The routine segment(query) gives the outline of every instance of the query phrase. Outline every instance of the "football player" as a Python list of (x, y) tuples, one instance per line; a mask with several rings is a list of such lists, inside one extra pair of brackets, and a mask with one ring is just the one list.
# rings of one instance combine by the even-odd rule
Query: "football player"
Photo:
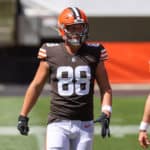
[(150, 124), (150, 93), (145, 103), (144, 111), (142, 120), (140, 124), (139, 131), (139, 138), (138, 136), (139, 144), (142, 145), (140, 146), (144, 148), (148, 148), (148, 147), (150, 144), (150, 139), (149, 139), (147, 131)]
[(104, 47), (100, 43), (94, 44), (88, 44), (86, 41), (88, 37), (89, 30), (89, 26), (87, 17), (81, 9), (73, 7), (69, 7), (62, 11), (58, 18), (58, 30), (64, 41), (65, 42), (59, 43), (44, 43), (39, 50), (38, 57), (40, 59), (40, 63), (38, 69), (34, 78), (26, 92), (23, 105), (18, 119), (18, 129), (22, 135), (27, 135), (29, 130), (28, 123), (28, 114), (36, 102), (44, 85), (48, 78), (50, 79), (51, 91), (51, 100), (50, 111), (48, 117), (47, 131), (46, 140), (46, 150), (92, 150), (93, 134), (94, 129), (93, 112), (93, 104), (94, 84), (96, 79), (101, 95), (101, 108), (100, 112), (102, 112), (99, 118), (94, 122), (98, 122), (102, 124), (102, 129), (101, 134), (103, 138), (109, 135), (109, 122), (112, 110), (112, 92), (105, 67), (104, 62), (108, 57), (107, 53)]

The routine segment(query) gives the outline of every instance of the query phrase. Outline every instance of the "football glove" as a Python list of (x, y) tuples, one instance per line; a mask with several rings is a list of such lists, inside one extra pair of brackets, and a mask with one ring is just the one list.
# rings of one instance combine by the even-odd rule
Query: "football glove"
[(24, 135), (28, 135), (29, 129), (28, 124), (29, 118), (25, 116), (20, 115), (18, 118), (18, 123), (17, 128), (20, 132), (20, 134)]
[(110, 119), (103, 111), (99, 118), (94, 121), (94, 123), (98, 123), (97, 122), (101, 124), (101, 135), (104, 139), (106, 136), (110, 137), (110, 131), (109, 127)]

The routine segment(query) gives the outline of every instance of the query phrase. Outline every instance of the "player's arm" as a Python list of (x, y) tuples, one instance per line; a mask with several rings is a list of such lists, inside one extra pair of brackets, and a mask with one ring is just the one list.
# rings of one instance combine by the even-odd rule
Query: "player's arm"
[(139, 138), (138, 136), (139, 143), (143, 148), (147, 148), (148, 146), (149, 144), (150, 146), (150, 140), (149, 140), (147, 131), (150, 123), (150, 94), (147, 98), (146, 102), (145, 103), (144, 111), (142, 120), (140, 124), (139, 133)]
[(149, 96), (148, 96), (146, 101), (145, 104), (144, 112), (142, 121), (149, 124), (150, 122), (150, 93)]
[(107, 73), (105, 67), (104, 63), (102, 60), (98, 65), (96, 71), (96, 80), (100, 90), (101, 99), (101, 103), (102, 111), (103, 112), (107, 114), (109, 116), (111, 115), (112, 99), (112, 92), (111, 87), (109, 82)]
[(105, 68), (104, 63), (102, 60), (98, 65), (96, 71), (96, 80), (100, 90), (101, 96), (101, 106), (102, 112), (99, 118), (94, 121), (95, 123), (98, 122), (100, 123), (102, 127), (101, 130), (101, 135), (104, 139), (106, 136), (110, 136), (110, 130), (109, 128), (110, 118), (112, 110), (112, 92), (111, 87), (109, 83), (108, 76)]
[(35, 76), (33, 80), (29, 86), (26, 92), (22, 108), (20, 114), (18, 118), (18, 123), (17, 127), (21, 134), (24, 135), (28, 135), (29, 130), (28, 123), (29, 118), (27, 117), (29, 112), (30, 112), (32, 108), (36, 102), (38, 98), (47, 79), (49, 71), (49, 67), (46, 61), (41, 61), (39, 65), (38, 69)]
[(37, 101), (38, 97), (40, 94), (47, 79), (49, 71), (49, 67), (46, 61), (40, 61), (40, 63), (37, 71), (33, 80), (29, 86), (26, 92), (23, 105), (21, 110), (20, 115), (25, 116), (27, 116), (30, 111), (35, 103)]

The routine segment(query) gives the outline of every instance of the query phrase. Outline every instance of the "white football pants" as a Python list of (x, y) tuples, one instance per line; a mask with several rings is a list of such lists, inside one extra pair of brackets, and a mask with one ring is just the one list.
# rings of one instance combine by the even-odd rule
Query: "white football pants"
[(46, 150), (92, 150), (93, 140), (93, 136), (94, 126), (93, 121), (80, 121), (62, 120), (64, 121), (55, 122), (48, 124), (47, 129), (46, 146)]

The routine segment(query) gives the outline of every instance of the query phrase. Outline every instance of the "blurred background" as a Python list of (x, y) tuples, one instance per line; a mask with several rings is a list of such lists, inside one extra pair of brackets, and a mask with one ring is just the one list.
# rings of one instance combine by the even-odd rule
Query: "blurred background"
[[(16, 129), (17, 119), (23, 101), (23, 97), (27, 87), (35, 74), (38, 64), (37, 55), (39, 48), (44, 42), (61, 42), (62, 40), (57, 31), (57, 19), (58, 15), (65, 7), (72, 6), (78, 7), (84, 10), (88, 17), (90, 27), (89, 42), (101, 42), (107, 50), (109, 56), (109, 60), (106, 63), (107, 70), (113, 91), (113, 113), (111, 121), (111, 129), (112, 137), (108, 140), (104, 140), (100, 138), (100, 125), (95, 131), (94, 150), (99, 150), (99, 147), (103, 147), (104, 150), (127, 150), (140, 150), (137, 139), (138, 133), (138, 128), (142, 115), (146, 97), (150, 91), (150, 6), (150, 0), (114, 0), (110, 1), (106, 0), (0, 0), (0, 115), (0, 149), (9, 150), (31, 150), (36, 149), (43, 150), (44, 144), (45, 129), (49, 104), (49, 85), (45, 85), (42, 95), (37, 105), (30, 114), (31, 134), (28, 138), (20, 136)], [(94, 113), (96, 118), (99, 113), (99, 95), (96, 86), (95, 91), (95, 99), (94, 103), (95, 109)], [(25, 147), (21, 145), (26, 145)]]
[(91, 0), (60, 0), (62, 1), (54, 0), (0, 0), (0, 68), (1, 72), (0, 79), (0, 83), (6, 83), (25, 84), (29, 83), (32, 79), (38, 64), (36, 56), (39, 48), (43, 42), (62, 42), (57, 32), (57, 18), (59, 13), (66, 7), (71, 6), (75, 6), (79, 7), (85, 11), (88, 17), (90, 26), (89, 41), (95, 41), (103, 43), (108, 52), (110, 59), (106, 64), (107, 65), (111, 83), (131, 83), (150, 84), (150, 29), (149, 31), (150, 23), (150, 8), (149, 10), (150, 2), (147, 0), (129, 0), (123, 1), (115, 0), (111, 1), (97, 0), (89, 1)]

